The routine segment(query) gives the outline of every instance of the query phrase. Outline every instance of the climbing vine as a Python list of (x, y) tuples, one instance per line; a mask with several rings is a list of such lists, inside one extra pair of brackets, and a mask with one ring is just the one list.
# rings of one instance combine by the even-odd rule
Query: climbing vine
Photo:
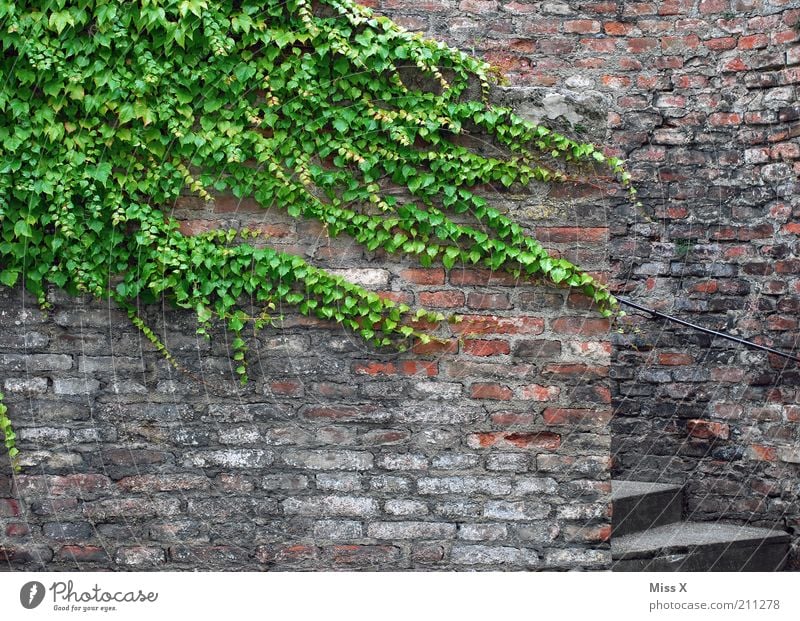
[[(277, 304), (295, 306), (301, 313), (337, 321), (377, 346), (406, 346), (409, 341), (431, 339), (416, 320), (439, 322), (443, 316), (397, 304), (304, 262), (301, 258), (269, 249), (252, 230), (216, 231), (190, 236), (182, 234), (168, 211), (183, 193), (212, 201), (212, 193), (228, 193), (322, 222), (329, 236), (346, 233), (368, 249), (413, 255), (422, 265), (477, 265), (577, 288), (593, 299), (604, 316), (616, 311), (611, 293), (580, 268), (550, 254), (520, 226), (476, 193), (475, 186), (562, 180), (585, 164), (605, 164), (632, 193), (623, 162), (489, 103), (489, 91), (497, 76), (485, 62), (410, 32), (348, 0), (53, 0), (45, 2), (0, 0), (0, 64), (4, 81), (0, 103), (0, 283), (10, 287), (21, 281), (45, 308), (47, 285), (115, 300), (169, 361), (174, 360), (136, 312), (140, 304), (163, 298), (196, 314), (201, 335), (217, 320), (232, 331), (237, 374), (246, 379), (243, 328), (264, 326)], [(465, 147), (461, 137), (477, 133), (493, 142), (492, 154)], [(2, 405), (0, 427), (13, 458), (14, 435)], [(265, 310), (255, 317), (245, 311), (254, 305)]]

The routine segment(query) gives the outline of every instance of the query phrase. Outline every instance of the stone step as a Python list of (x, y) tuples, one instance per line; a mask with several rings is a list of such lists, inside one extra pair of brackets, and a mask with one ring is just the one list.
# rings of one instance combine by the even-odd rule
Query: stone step
[(614, 571), (777, 571), (782, 568), (788, 555), (790, 538), (784, 531), (716, 522), (712, 523), (680, 522), (661, 526), (612, 538), (611, 546)]
[(680, 521), (682, 515), (683, 497), (682, 489), (680, 485), (620, 480), (614, 480), (612, 484), (613, 515), (612, 520), (612, 538)]

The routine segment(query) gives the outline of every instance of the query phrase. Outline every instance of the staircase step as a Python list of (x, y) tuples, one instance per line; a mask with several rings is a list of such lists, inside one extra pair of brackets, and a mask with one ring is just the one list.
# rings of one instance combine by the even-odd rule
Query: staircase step
[(684, 522), (669, 524), (613, 538), (611, 544), (614, 571), (779, 571), (783, 566), (788, 554), (790, 537), (783, 531), (724, 523), (710, 523)]
[(612, 536), (617, 537), (676, 522), (681, 520), (683, 500), (682, 488), (678, 485), (635, 481), (615, 480), (612, 484), (613, 517), (612, 522)]

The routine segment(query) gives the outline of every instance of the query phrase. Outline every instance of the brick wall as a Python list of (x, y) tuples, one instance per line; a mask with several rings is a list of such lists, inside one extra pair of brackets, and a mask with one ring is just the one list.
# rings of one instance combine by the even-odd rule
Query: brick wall
[[(649, 219), (631, 209), (613, 211), (610, 255), (617, 288), (636, 300), (701, 324), (789, 351), (798, 348), (798, 312), (800, 308), (800, 106), (800, 7), (796, 0), (688, 0), (591, 2), (463, 0), (377, 0), (371, 4), (409, 26), (481, 54), (504, 69), (514, 83), (598, 90), (610, 99), (610, 143), (632, 166)], [(673, 326), (631, 317), (627, 334), (615, 337), (612, 372), (614, 397), (614, 456), (619, 475), (637, 479), (687, 482), (690, 491), (688, 508), (695, 519), (735, 518), (797, 531), (800, 526), (800, 488), (797, 484), (800, 455), (799, 365)]]
[[(395, 299), (466, 316), (444, 345), (425, 345), (408, 354), (375, 351), (337, 326), (286, 312), (279, 325), (250, 338), (250, 384), (238, 386), (224, 333), (217, 332), (210, 344), (197, 336), (191, 315), (158, 307), (145, 310), (145, 317), (185, 369), (176, 373), (115, 307), (51, 292), (54, 309), (46, 315), (19, 289), (0, 291), (0, 379), (19, 435), (23, 472), (12, 479), (5, 460), (0, 477), (0, 568), (93, 569), (607, 569), (610, 565), (610, 406), (608, 326), (579, 295), (457, 265), (450, 273), (367, 252), (346, 238), (328, 239), (320, 226), (225, 196), (208, 205), (186, 196), (172, 210), (187, 233), (244, 224), (264, 231), (273, 246), (301, 255)], [(564, 189), (537, 185), (521, 196), (487, 189), (490, 198), (535, 231), (550, 248), (607, 274), (608, 228), (601, 195), (572, 200)], [(553, 122), (579, 121), (605, 129), (605, 114), (597, 97), (528, 89), (497, 94), (527, 114), (554, 116)]]

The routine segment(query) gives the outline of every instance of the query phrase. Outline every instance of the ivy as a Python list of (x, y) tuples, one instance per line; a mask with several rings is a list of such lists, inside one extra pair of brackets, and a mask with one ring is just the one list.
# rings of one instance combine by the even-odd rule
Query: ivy
[[(252, 197), (261, 205), (322, 222), (330, 236), (346, 233), (369, 249), (414, 256), (423, 265), (475, 265), (579, 288), (607, 316), (616, 312), (616, 301), (607, 289), (578, 267), (547, 252), (535, 238), (476, 193), (476, 187), (495, 183), (505, 187), (565, 179), (567, 168), (586, 172), (598, 163), (609, 168), (633, 195), (623, 162), (489, 103), (488, 94), (497, 74), (481, 60), (410, 32), (348, 0), (241, 0), (209, 3), (204, 0), (54, 0), (47, 2), (0, 0), (0, 65), (4, 79), (0, 107), (0, 283), (9, 287), (21, 282), (45, 308), (47, 286), (114, 299), (169, 362), (174, 360), (136, 311), (140, 304), (163, 299), (196, 313), (200, 335), (219, 320), (232, 332), (237, 375), (246, 380), (244, 328), (265, 326), (276, 306), (293, 306), (303, 314), (339, 322), (376, 346), (407, 347), (410, 342), (432, 338), (419, 327), (445, 318), (391, 302), (292, 256), (270, 249), (251, 231), (216, 231), (194, 236), (183, 235), (168, 211), (187, 192), (211, 201), (213, 192)], [(476, 132), (494, 142), (493, 156), (463, 147), (462, 138)], [(15, 457), (14, 436), (2, 405), (0, 421), (8, 450)], [(254, 304), (263, 310), (253, 317), (244, 310)], [(469, 214), (474, 222), (453, 219), (452, 214)]]

